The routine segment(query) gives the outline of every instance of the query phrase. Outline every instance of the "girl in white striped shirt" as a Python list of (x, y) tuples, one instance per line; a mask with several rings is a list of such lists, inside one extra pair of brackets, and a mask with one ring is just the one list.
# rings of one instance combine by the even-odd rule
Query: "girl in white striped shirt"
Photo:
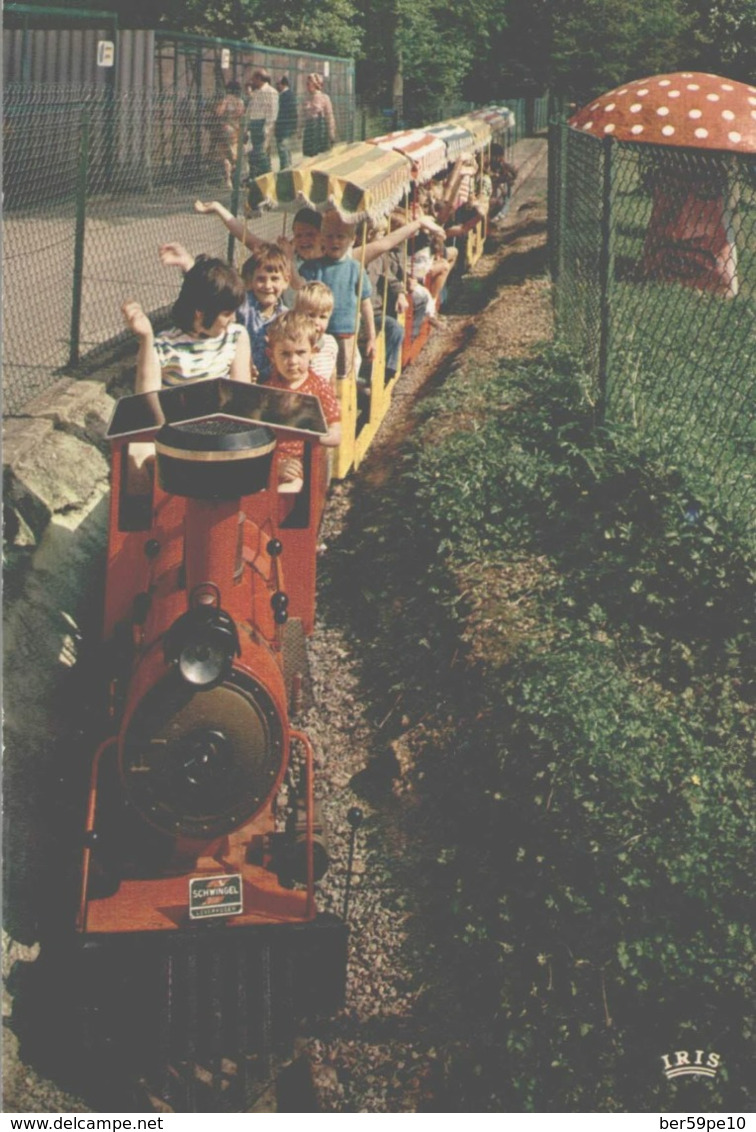
[(121, 306), (126, 322), (139, 339), (135, 392), (142, 393), (160, 389), (164, 385), (173, 385), (205, 378), (223, 377), (246, 382), (251, 382), (251, 363), (249, 337), (244, 327), (235, 322), (236, 312), (245, 299), (244, 286), (236, 271), (221, 260), (200, 256), (185, 276), (179, 296), (171, 312), (175, 326), (155, 336), (151, 322), (138, 302), (129, 299)]

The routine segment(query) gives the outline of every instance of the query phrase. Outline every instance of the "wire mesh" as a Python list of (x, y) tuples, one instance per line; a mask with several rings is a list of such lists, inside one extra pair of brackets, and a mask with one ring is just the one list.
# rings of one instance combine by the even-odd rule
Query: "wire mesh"
[[(193, 201), (218, 199), (235, 215), (240, 215), (246, 178), (253, 172), (245, 116), (220, 110), (227, 92), (216, 85), (216, 52), (198, 44), (192, 57), (184, 39), (179, 45), (162, 43), (161, 79), (153, 89), (118, 92), (111, 85), (10, 84), (5, 88), (4, 111), (4, 410), (11, 415), (53, 384), (60, 373), (82, 360), (95, 361), (97, 349), (127, 336), (119, 308), (126, 298), (135, 298), (160, 321), (175, 300), (179, 282), (176, 270), (160, 266), (157, 248), (168, 241), (184, 244), (190, 251), (243, 261), (243, 250), (215, 217), (195, 214)], [(394, 127), (392, 112), (356, 111), (345, 93), (341, 103), (334, 101), (338, 136), (373, 137)], [(250, 230), (263, 239), (275, 239), (291, 221), (285, 214), (270, 214), (249, 223)], [(302, 156), (303, 121), (298, 115), (297, 129), (286, 145), (293, 164)], [(274, 170), (282, 160), (274, 140), (269, 156)], [(458, 104), (438, 107), (442, 118), (460, 111)], [(288, 72), (293, 88), (305, 77), (290, 66)], [(242, 76), (249, 62), (243, 51), (235, 62)], [(258, 53), (271, 70), (273, 64), (261, 48)], [(518, 123), (525, 121), (521, 106), (515, 106)], [(301, 67), (314, 65), (301, 57)]]
[(548, 107), (549, 101), (548, 96), (541, 96), (533, 100), (533, 123), (532, 128), (534, 134), (539, 134), (545, 132), (548, 126)]
[[(119, 306), (127, 298), (137, 298), (148, 312), (160, 318), (174, 301), (180, 280), (175, 270), (160, 265), (157, 248), (167, 242), (182, 242), (190, 251), (227, 258), (230, 236), (215, 217), (194, 214), (194, 199), (219, 200), (236, 215), (249, 165), (243, 119), (235, 131), (219, 139), (213, 105), (205, 99), (130, 92), (121, 98), (104, 89), (60, 87), (42, 89), (27, 87), (6, 88), (4, 112), (4, 347), (3, 388), (5, 413), (18, 412), (32, 397), (50, 387), (64, 368), (125, 333)], [(284, 215), (272, 214), (249, 225), (260, 238), (274, 239), (288, 222)], [(233, 250), (237, 262), (244, 258), (241, 244)]]
[(600, 264), (601, 250), (602, 194), (604, 153), (601, 146), (586, 135), (570, 135), (560, 156), (564, 185), (560, 185), (562, 205), (559, 218), (560, 248), (559, 298), (557, 308), (559, 323), (568, 344), (582, 359), (598, 390), (600, 376), (599, 372), (601, 312)]
[(314, 73), (319, 74), (332, 105), (336, 127), (336, 140), (349, 142), (355, 140), (354, 95), (354, 66), (352, 60), (335, 57), (328, 57), (225, 40), (211, 41), (199, 37), (158, 32), (156, 36), (155, 81), (159, 92), (181, 102), (186, 99), (191, 104), (203, 101), (211, 104), (229, 80), (237, 82), (243, 88), (255, 69), (262, 68), (270, 74), (274, 83), (284, 76), (288, 79), (298, 110), (298, 124), (293, 136), (294, 149), (301, 149), (304, 121), (303, 112), (307, 97), (307, 75)]
[[(722, 512), (742, 525), (750, 542), (756, 544), (756, 159), (751, 155), (603, 141), (565, 129), (567, 154), (557, 158), (565, 174), (564, 186), (552, 185), (552, 199), (559, 213), (551, 228), (558, 234), (556, 307), (561, 336), (584, 357), (598, 392), (603, 387), (605, 419), (630, 428), (684, 472), (692, 493), (711, 501)], [(602, 163), (611, 160), (611, 190), (607, 195)], [(611, 268), (603, 280), (599, 269), (602, 258)]]

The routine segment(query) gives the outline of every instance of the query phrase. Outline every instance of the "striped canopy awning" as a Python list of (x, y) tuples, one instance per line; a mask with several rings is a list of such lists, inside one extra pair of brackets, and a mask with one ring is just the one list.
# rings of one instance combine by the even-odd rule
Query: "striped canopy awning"
[(452, 121), (462, 126), (472, 134), (473, 138), (473, 148), (474, 152), (478, 152), (488, 146), (491, 140), (491, 130), (488, 122), (484, 119), (466, 115)]
[(293, 169), (258, 177), (250, 186), (249, 195), (250, 207), (255, 210), (278, 207), (291, 209), (307, 206), (321, 210), (336, 209), (347, 223), (383, 216), (392, 210), (410, 185), (412, 168), (410, 160), (398, 151), (382, 149), (370, 142), (339, 145), (327, 152), (308, 159)]
[(473, 118), (480, 118), (488, 124), (494, 140), (499, 140), (505, 137), (515, 125), (515, 119), (512, 111), (505, 106), (488, 106), (475, 111), (469, 116)]
[(351, 148), (347, 143), (342, 143), (325, 154), (319, 154), (313, 157), (305, 158), (295, 167), (261, 175), (249, 183), (248, 191), (248, 202), (250, 210), (254, 213), (271, 209), (280, 209), (295, 211), (303, 207), (314, 207), (311, 197), (311, 170), (326, 158)]
[(426, 132), (440, 138), (445, 143), (447, 151), (447, 159), (449, 163), (456, 161), (460, 157), (475, 153), (475, 138), (471, 131), (455, 121), (440, 123), (426, 128)]
[(339, 152), (334, 151), (321, 157), (320, 161), (310, 169), (311, 199), (314, 206), (320, 209), (334, 208), (348, 221), (379, 217), (387, 214), (393, 209), (410, 185), (412, 169), (410, 160), (402, 154), (393, 150), (385, 150), (369, 142), (359, 142), (347, 146)]
[(429, 180), (448, 165), (446, 145), (440, 137), (418, 129), (392, 132), (369, 140), (374, 144), (384, 149), (393, 149), (403, 154), (412, 162), (414, 179), (423, 182)]

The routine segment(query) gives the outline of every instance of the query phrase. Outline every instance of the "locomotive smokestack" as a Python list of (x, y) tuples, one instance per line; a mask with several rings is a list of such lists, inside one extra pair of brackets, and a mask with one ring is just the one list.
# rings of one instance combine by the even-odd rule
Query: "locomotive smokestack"
[(233, 584), (234, 574), (238, 566), (240, 521), (239, 498), (218, 503), (194, 499), (187, 500), (185, 521), (184, 560), (186, 575), (186, 588), (189, 593), (208, 583), (213, 583), (224, 596)]
[(191, 593), (199, 586), (210, 583), (226, 595), (239, 565), (239, 504), (241, 497), (267, 488), (275, 440), (270, 430), (248, 422), (215, 418), (164, 426), (155, 438), (159, 477), (164, 490), (187, 499), (185, 522), (185, 550), (186, 588)]

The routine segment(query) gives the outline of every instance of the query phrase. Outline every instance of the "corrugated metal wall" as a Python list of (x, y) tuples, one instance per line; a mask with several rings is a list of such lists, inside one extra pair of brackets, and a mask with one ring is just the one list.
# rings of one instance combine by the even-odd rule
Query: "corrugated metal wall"
[(108, 37), (105, 29), (62, 29), (44, 30), (13, 28), (3, 30), (4, 83), (29, 82), (37, 84), (74, 85), (90, 85), (103, 83), (105, 79), (104, 68), (97, 68), (97, 42)]
[(150, 30), (121, 30), (118, 34), (116, 57), (116, 90), (124, 93), (130, 90), (152, 90), (154, 82), (155, 32)]
[[(97, 46), (100, 41), (113, 39), (113, 29), (105, 25), (101, 28), (47, 30), (13, 27), (3, 29), (3, 85), (22, 83), (76, 87), (106, 85), (109, 69), (97, 65)], [(117, 32), (116, 49), (115, 84), (118, 91), (150, 89), (153, 81), (154, 69), (155, 37), (153, 31), (129, 30)]]

